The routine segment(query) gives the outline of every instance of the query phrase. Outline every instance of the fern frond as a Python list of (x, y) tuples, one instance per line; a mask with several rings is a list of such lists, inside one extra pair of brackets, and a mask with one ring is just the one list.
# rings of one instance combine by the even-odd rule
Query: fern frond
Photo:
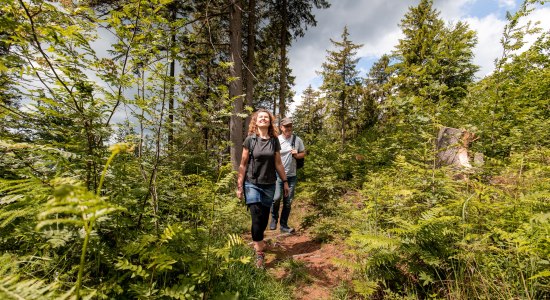
[(348, 238), (348, 243), (356, 247), (359, 247), (368, 252), (369, 251), (380, 249), (386, 249), (392, 251), (396, 249), (400, 244), (398, 240), (396, 239), (380, 235), (362, 234), (354, 233)]
[(17, 219), (24, 218), (34, 219), (37, 213), (41, 208), (45, 199), (46, 199), (51, 192), (51, 187), (45, 185), (40, 181), (34, 178), (22, 179), (16, 180), (0, 179), (0, 195), (3, 195), (0, 199), (0, 229), (15, 223)]
[(21, 180), (0, 180), (0, 193), (4, 193), (10, 195), (16, 195), (27, 194), (41, 188), (45, 188), (45, 186), (38, 180), (34, 178), (29, 179)]
[(195, 290), (195, 285), (191, 284), (182, 284), (166, 288), (162, 290), (161, 295), (169, 297), (173, 299), (197, 299), (202, 298), (202, 294)]
[(228, 240), (226, 246), (232, 248), (230, 247), (234, 247), (238, 245), (243, 245), (244, 243), (245, 242), (241, 239), (243, 238), (237, 234), (229, 234), (228, 236)]
[(537, 214), (532, 217), (531, 217), (530, 221), (535, 223), (542, 224), (546, 224), (550, 223), (550, 213), (539, 213), (541, 214)]
[[(68, 179), (57, 179), (52, 182), (56, 185), (53, 196), (46, 204), (45, 210), (38, 215), (38, 218), (43, 220), (36, 225), (38, 230), (46, 226), (54, 224), (65, 224), (77, 226), (83, 226), (89, 222), (93, 223), (100, 218), (117, 211), (125, 210), (124, 208), (108, 203), (104, 197), (100, 197), (89, 191), (79, 183)], [(50, 217), (55, 217), (52, 219), (47, 219)]]
[(20, 194), (16, 194), (18, 195), (8, 195), (0, 198), (0, 205), (7, 204), (9, 204), (17, 201), (20, 199), (24, 198), (24, 196)]
[(441, 213), (441, 212), (445, 210), (445, 208), (443, 207), (434, 207), (429, 210), (422, 213), (421, 214), (421, 220), (427, 221), (438, 217)]
[(58, 299), (60, 295), (60, 287), (57, 282), (47, 283), (42, 280), (33, 278), (27, 279), (18, 274), (17, 265), (14, 255), (5, 254), (0, 257), (0, 265), (3, 265), (0, 269), (0, 299)]
[(141, 255), (145, 253), (149, 248), (152, 245), (158, 240), (155, 236), (145, 234), (147, 235), (142, 235), (139, 240), (139, 241), (129, 243), (129, 244), (124, 247), (124, 252), (128, 255), (134, 255), (138, 254)]
[(167, 254), (161, 253), (159, 254), (153, 255), (153, 256), (149, 258), (153, 260), (147, 265), (147, 269), (154, 269), (158, 272), (164, 271), (167, 270), (171, 270), (173, 265), (178, 262), (173, 257)]
[(116, 264), (115, 265), (116, 268), (120, 270), (128, 270), (132, 272), (131, 278), (134, 278), (136, 275), (145, 278), (149, 277), (150, 275), (145, 268), (144, 268), (140, 265), (135, 265), (128, 261), (127, 259), (123, 258), (119, 258)]
[(231, 169), (227, 167), (231, 165), (227, 165), (219, 171), (221, 176), (222, 172), (227, 172), (223, 177), (219, 178), (217, 182), (216, 183), (216, 192), (219, 192), (223, 190), (229, 190), (232, 185), (233, 187), (235, 180), (235, 173), (237, 173), (229, 170)]
[(59, 155), (65, 158), (72, 158), (76, 157), (76, 154), (58, 148), (45, 145), (41, 145), (26, 143), (15, 143), (12, 141), (0, 140), (0, 149), (5, 150), (3, 151), (9, 152), (25, 150), (32, 150), (54, 154)]
[(164, 229), (163, 233), (160, 237), (160, 240), (159, 240), (161, 244), (166, 243), (167, 243), (174, 238), (173, 237), (183, 230), (182, 226), (178, 224), (179, 225), (169, 225)]

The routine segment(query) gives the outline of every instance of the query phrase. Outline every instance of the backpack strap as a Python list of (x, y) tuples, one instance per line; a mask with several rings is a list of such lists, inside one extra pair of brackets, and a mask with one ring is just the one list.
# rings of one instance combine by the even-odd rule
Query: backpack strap
[[(253, 152), (255, 147), (257, 143), (257, 138), (256, 134), (254, 134), (251, 136), (251, 140), (248, 149), (249, 147), (249, 160), (247, 166), (245, 177), (248, 175), (248, 170), (251, 166), (252, 168), (252, 170), (255, 170), (253, 165), (252, 167), (251, 164), (255, 165), (255, 162)], [(257, 174), (253, 174), (254, 177)]]
[(293, 135), (292, 142), (291, 143), (291, 147), (294, 148), (295, 148), (296, 135), (294, 133)]
[(255, 146), (256, 146), (257, 141), (257, 137), (254, 133), (252, 136), (252, 140), (249, 145), (249, 163), (251, 158), (253, 159), (253, 151)]

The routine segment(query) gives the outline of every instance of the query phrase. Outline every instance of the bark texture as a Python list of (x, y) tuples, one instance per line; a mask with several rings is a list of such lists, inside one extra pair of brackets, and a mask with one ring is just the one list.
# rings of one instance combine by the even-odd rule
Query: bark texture
[(468, 168), (472, 167), (470, 163), (468, 152), (469, 145), (476, 139), (474, 134), (465, 130), (461, 129), (446, 127), (440, 129), (437, 140), (437, 156), (438, 166), (453, 165), (459, 167), (464, 167)]

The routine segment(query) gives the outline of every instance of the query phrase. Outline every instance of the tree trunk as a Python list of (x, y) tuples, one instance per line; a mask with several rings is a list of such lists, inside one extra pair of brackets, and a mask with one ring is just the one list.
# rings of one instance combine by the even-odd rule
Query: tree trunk
[(471, 166), (468, 154), (468, 147), (475, 138), (474, 134), (462, 129), (444, 127), (440, 129), (437, 140), (437, 158), (438, 166), (451, 165), (469, 168), (473, 166)]
[(342, 150), (345, 143), (346, 138), (345, 133), (345, 125), (346, 127), (345, 120), (345, 108), (346, 110), (345, 103), (346, 95), (345, 91), (342, 91), (341, 95), (340, 104), (340, 114), (341, 134), (341, 144)]
[(242, 83), (242, 59), (241, 55), (242, 51), (241, 30), (241, 21), (242, 17), (241, 2), (240, 0), (230, 0), (230, 59), (232, 63), (230, 70), (230, 76), (237, 79), (230, 82), (229, 91), (229, 95), (231, 99), (234, 99), (233, 112), (230, 121), (230, 139), (232, 143), (230, 150), (231, 160), (233, 170), (237, 171), (239, 167), (240, 161), (242, 154), (243, 128), (243, 123), (242, 118), (237, 114), (241, 114), (243, 110), (243, 100), (242, 96), (243, 92)]
[[(254, 76), (255, 56), (255, 46), (256, 24), (256, 17), (255, 13), (256, 5), (256, 0), (249, 0), (248, 14), (249, 14), (247, 45), (247, 71), (245, 72), (246, 76), (246, 105), (253, 107)], [(251, 117), (250, 116), (246, 118), (244, 126), (245, 130), (244, 129), (245, 135), (248, 131), (248, 126)]]
[[(167, 50), (170, 56), (171, 61), (170, 64), (170, 73), (169, 77), (170, 83), (169, 89), (168, 110), (168, 125), (167, 123), (168, 131), (168, 147), (171, 152), (174, 142), (174, 119), (175, 97), (175, 82), (176, 84), (175, 75), (175, 56), (172, 52), (171, 48), (175, 46), (176, 40), (176, 32), (172, 27), (171, 32), (171, 42), (170, 49)], [(170, 20), (175, 23), (177, 16), (177, 9), (175, 5), (170, 5)]]
[(279, 98), (279, 118), (281, 119), (285, 117), (286, 111), (286, 95), (287, 93), (286, 88), (287, 86), (286, 81), (287, 77), (286, 62), (286, 44), (287, 46), (288, 12), (287, 14), (288, 5), (287, 0), (282, 0), (281, 11), (281, 17), (282, 19), (280, 31), (280, 63), (279, 61), (280, 69), (280, 75)]
[[(170, 81), (171, 79), (170, 85), (169, 92), (168, 115), (168, 146), (171, 151), (174, 143), (174, 119), (175, 97), (175, 58), (172, 57), (172, 60), (170, 64)], [(175, 43), (175, 33), (172, 36), (172, 42)]]

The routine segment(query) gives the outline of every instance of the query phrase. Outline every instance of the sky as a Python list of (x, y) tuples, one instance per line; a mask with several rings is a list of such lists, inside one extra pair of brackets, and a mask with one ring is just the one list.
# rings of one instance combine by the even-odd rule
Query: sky
[[(329, 0), (331, 7), (327, 9), (314, 10), (318, 26), (308, 28), (304, 37), (294, 41), (289, 51), (290, 67), (294, 76), (296, 76), (294, 89), (294, 103), (291, 107), (291, 111), (300, 103), (303, 90), (310, 85), (314, 88), (318, 88), (322, 81), (315, 71), (321, 71), (321, 65), (326, 59), (327, 54), (326, 50), (334, 50), (330, 39), (340, 41), (344, 26), (348, 26), (349, 40), (356, 44), (363, 44), (362, 48), (358, 49), (356, 58), (360, 58), (358, 66), (362, 77), (366, 74), (372, 65), (376, 61), (384, 54), (390, 54), (402, 36), (401, 30), (398, 25), (410, 7), (418, 6), (419, 0)], [(502, 49), (500, 42), (506, 21), (506, 11), (515, 12), (523, 1), (515, 0), (434, 0), (434, 6), (440, 13), (440, 17), (447, 23), (461, 21), (467, 22), (472, 30), (477, 31), (478, 43), (474, 50), (474, 63), (481, 67), (475, 77), (482, 78), (493, 71), (495, 59), (501, 55)], [(529, 19), (541, 21), (540, 27), (547, 31), (550, 30), (550, 5), (546, 5), (531, 13)]]

